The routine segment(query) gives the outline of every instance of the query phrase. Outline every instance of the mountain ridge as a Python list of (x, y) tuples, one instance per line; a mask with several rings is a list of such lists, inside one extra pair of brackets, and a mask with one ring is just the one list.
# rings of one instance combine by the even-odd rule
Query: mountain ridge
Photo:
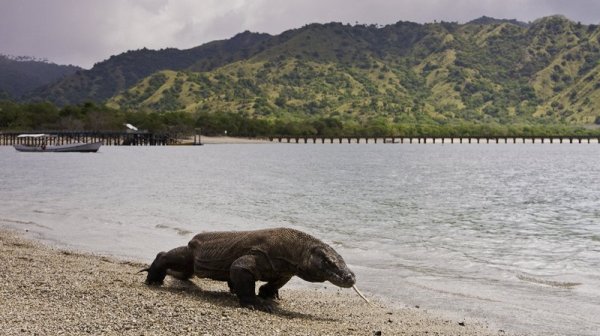
[(33, 100), (47, 100), (59, 105), (78, 104), (88, 101), (101, 102), (111, 97), (120, 91), (126, 89), (145, 77), (157, 71), (169, 69), (174, 70), (181, 70), (189, 67), (198, 71), (205, 71), (237, 59), (253, 52), (254, 45), (270, 35), (245, 32), (237, 35), (228, 40), (214, 41), (193, 48), (182, 50), (171, 48), (158, 50), (142, 49), (125, 52), (95, 64), (90, 70), (84, 70), (49, 85), (39, 88), (30, 94), (26, 99)]
[[(224, 111), (266, 118), (294, 117), (301, 118), (317, 114), (348, 119), (384, 118), (389, 121), (447, 120), (458, 119), (509, 122), (519, 119), (552, 120), (571, 123), (593, 123), (598, 117), (600, 90), (596, 78), (600, 78), (600, 29), (593, 25), (587, 26), (572, 22), (560, 15), (539, 19), (527, 25), (516, 24), (511, 20), (498, 20), (484, 24), (476, 23), (461, 24), (448, 22), (421, 24), (402, 22), (382, 27), (373, 25), (311, 24), (270, 38), (268, 47), (253, 56), (196, 74), (189, 70), (155, 74), (126, 91), (110, 99), (109, 104), (116, 108), (198, 112)], [(158, 77), (168, 78), (150, 96), (148, 91), (149, 78), (154, 78), (154, 85), (160, 81)], [(152, 100), (143, 100), (142, 90)]]
[(38, 59), (26, 56), (13, 56), (0, 54), (0, 96), (4, 95), (8, 98), (18, 99), (23, 95), (38, 87), (49, 84), (76, 72), (82, 68), (71, 65), (59, 65), (48, 61), (44, 59)]
[(402, 21), (388, 25), (353, 25), (338, 23), (310, 24), (275, 35), (244, 32), (226, 40), (210, 42), (191, 49), (140, 50), (123, 53), (38, 90), (28, 98), (32, 100), (49, 100), (60, 105), (107, 101), (110, 107), (135, 111), (231, 112), (259, 118), (310, 118), (315, 115), (351, 120), (381, 119), (391, 123), (425, 120), (441, 122), (458, 119), (507, 123), (516, 120), (548, 120), (571, 123), (592, 123), (599, 118), (600, 79), (600, 30), (598, 26), (575, 23), (562, 16), (550, 16), (527, 23), (511, 20), (482, 17), (463, 24), (444, 22), (422, 24)]

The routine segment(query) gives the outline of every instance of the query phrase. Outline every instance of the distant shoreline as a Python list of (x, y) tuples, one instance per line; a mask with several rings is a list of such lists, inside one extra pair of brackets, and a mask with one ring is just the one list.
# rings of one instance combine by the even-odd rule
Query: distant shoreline
[[(201, 136), (200, 140), (201, 144), (247, 144), (254, 144), (271, 143), (268, 138), (254, 138), (222, 136)], [(194, 145), (194, 137), (190, 137), (182, 140), (181, 145)]]
[(487, 328), (470, 322), (448, 320), (415, 308), (394, 309), (378, 303), (371, 307), (347, 290), (340, 290), (327, 283), (315, 289), (282, 288), (281, 298), (275, 313), (271, 314), (240, 308), (235, 297), (229, 293), (225, 283), (198, 279), (188, 283), (168, 279), (163, 287), (149, 287), (143, 284), (144, 275), (137, 272), (146, 265), (135, 262), (53, 248), (25, 238), (13, 231), (0, 228), (0, 265), (4, 266), (0, 276), (3, 283), (0, 299), (4, 304), (0, 306), (0, 327), (4, 335), (43, 334), (63, 334), (75, 335), (87, 333), (109, 335), (171, 334), (252, 335), (397, 335), (401, 334), (484, 335), (504, 335), (503, 331), (493, 332)]

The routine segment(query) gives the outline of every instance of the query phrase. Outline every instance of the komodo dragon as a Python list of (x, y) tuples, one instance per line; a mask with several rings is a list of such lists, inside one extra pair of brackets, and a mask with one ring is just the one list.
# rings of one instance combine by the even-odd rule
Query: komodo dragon
[[(331, 247), (313, 236), (300, 231), (288, 228), (277, 228), (252, 231), (224, 232), (209, 232), (197, 234), (186, 246), (178, 247), (167, 252), (160, 252), (150, 266), (142, 271), (147, 271), (146, 285), (161, 285), (167, 274), (184, 281), (195, 275), (199, 277), (228, 282), (231, 292), (236, 294), (242, 307), (272, 312), (273, 308), (272, 300), (279, 297), (278, 290), (294, 276), (310, 282), (321, 282), (328, 281), (337, 286), (347, 288), (352, 287), (356, 290), (354, 273), (350, 270), (340, 255)], [(255, 281), (263, 281), (267, 282), (260, 287), (258, 297), (255, 292)]]

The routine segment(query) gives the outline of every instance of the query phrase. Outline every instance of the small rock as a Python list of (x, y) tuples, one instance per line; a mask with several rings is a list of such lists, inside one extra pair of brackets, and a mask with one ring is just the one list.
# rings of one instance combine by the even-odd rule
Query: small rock
[(382, 332), (380, 331), (376, 331), (372, 334), (375, 336), (381, 336), (382, 334)]
[(459, 322), (458, 324), (461, 326), (465, 326), (467, 324), (464, 322)]

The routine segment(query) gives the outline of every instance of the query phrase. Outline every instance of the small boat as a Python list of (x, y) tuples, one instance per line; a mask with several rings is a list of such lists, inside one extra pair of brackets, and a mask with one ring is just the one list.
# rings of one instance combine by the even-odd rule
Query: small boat
[(17, 136), (17, 138), (25, 138), (34, 139), (29, 141), (31, 144), (15, 144), (14, 147), (17, 151), (24, 152), (97, 152), (102, 144), (102, 142), (93, 142), (89, 143), (83, 142), (79, 142), (64, 144), (57, 144), (54, 140), (56, 136), (45, 134), (22, 134)]

